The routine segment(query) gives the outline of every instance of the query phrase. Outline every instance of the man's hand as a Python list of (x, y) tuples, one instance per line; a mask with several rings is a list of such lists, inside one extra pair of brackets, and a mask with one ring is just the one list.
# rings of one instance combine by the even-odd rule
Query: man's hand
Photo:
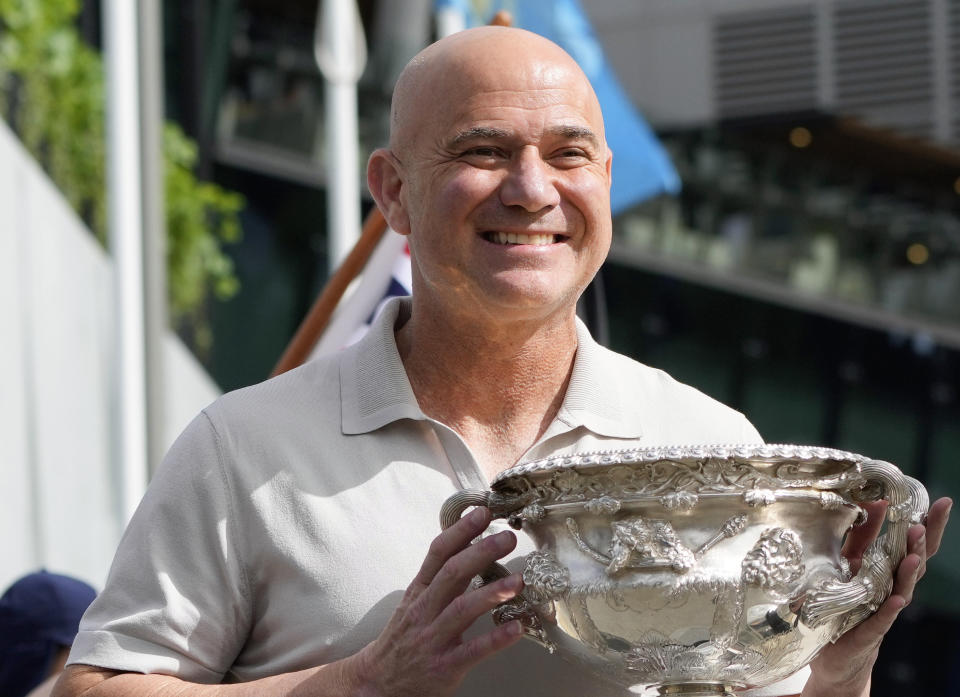
[(269, 695), (302, 697), (446, 697), (454, 693), (469, 670), (484, 659), (522, 638), (521, 623), (512, 621), (464, 643), (461, 635), (475, 620), (499, 604), (516, 596), (523, 584), (518, 573), (465, 593), (472, 579), (493, 562), (511, 552), (517, 540), (509, 530), (471, 544), (472, 540), (486, 529), (492, 517), (486, 508), (478, 508), (435, 538), (421, 568), (380, 637), (355, 655), (325, 666), (273, 676), (249, 683), (226, 685), (196, 685), (171, 676), (126, 673), (84, 665), (69, 666), (56, 686), (54, 697), (115, 697), (143, 694), (159, 697), (262, 697)]
[[(811, 665), (811, 676), (803, 692), (803, 697), (865, 697), (869, 696), (871, 672), (882, 640), (900, 612), (912, 599), (916, 583), (925, 573), (927, 560), (937, 552), (946, 526), (952, 504), (950, 498), (940, 498), (930, 507), (926, 525), (915, 525), (908, 531), (908, 553), (897, 569), (891, 595), (875, 613), (821, 652)], [(852, 570), (858, 570), (863, 554), (880, 532), (887, 503), (881, 501), (865, 505), (869, 516), (865, 525), (852, 531), (847, 537), (842, 554), (850, 560)]]
[(462, 641), (462, 635), (476, 619), (493, 609), (497, 605), (516, 596), (522, 587), (522, 580), (518, 573), (465, 593), (473, 577), (479, 574), (490, 564), (510, 552), (517, 544), (513, 533), (505, 531), (471, 544), (472, 540), (486, 528), (492, 518), (486, 508), (478, 508), (445, 530), (434, 540), (421, 568), (380, 637), (355, 656), (355, 677), (362, 687), (360, 694), (366, 697), (443, 697), (454, 693), (469, 670), (494, 653), (518, 641), (522, 636), (522, 627), (518, 621), (509, 622), (468, 641)]

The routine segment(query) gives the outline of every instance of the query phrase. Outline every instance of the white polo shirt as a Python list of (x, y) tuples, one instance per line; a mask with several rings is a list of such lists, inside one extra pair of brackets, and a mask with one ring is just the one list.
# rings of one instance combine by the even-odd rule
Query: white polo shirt
[[(199, 683), (247, 681), (327, 663), (352, 655), (378, 636), (420, 565), (432, 539), (439, 533), (438, 513), (444, 500), (460, 488), (485, 488), (489, 485), (466, 444), (455, 431), (425, 416), (417, 404), (396, 348), (394, 326), (408, 299), (391, 301), (359, 344), (260, 384), (230, 393), (203, 411), (172, 446), (122, 539), (105, 588), (84, 617), (68, 661), (127, 671), (170, 674)], [(759, 435), (743, 416), (664, 374), (599, 346), (578, 322), (578, 348), (568, 389), (557, 417), (521, 461), (603, 448), (760, 441)], [(496, 688), (531, 697), (591, 694), (600, 697), (624, 694), (619, 688), (602, 685), (531, 642), (523, 641), (474, 669), (458, 692), (458, 697), (479, 697)], [(532, 547), (524, 535), (507, 565), (516, 569)], [(801, 691), (805, 675), (772, 694), (789, 694)], [(483, 617), (472, 631), (487, 631), (490, 621)]]

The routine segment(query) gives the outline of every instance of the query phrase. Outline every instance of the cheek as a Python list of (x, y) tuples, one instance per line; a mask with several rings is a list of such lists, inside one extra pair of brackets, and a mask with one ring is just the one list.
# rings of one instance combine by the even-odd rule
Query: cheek
[(441, 210), (449, 214), (458, 214), (462, 215), (472, 210), (496, 193), (500, 178), (498, 173), (484, 170), (469, 170), (465, 169), (456, 173), (449, 177), (437, 182), (430, 195), (435, 204), (437, 210)]
[(571, 177), (566, 183), (565, 197), (582, 215), (594, 230), (602, 234), (606, 230), (608, 235), (612, 224), (610, 210), (609, 187), (604, 179), (593, 176)]

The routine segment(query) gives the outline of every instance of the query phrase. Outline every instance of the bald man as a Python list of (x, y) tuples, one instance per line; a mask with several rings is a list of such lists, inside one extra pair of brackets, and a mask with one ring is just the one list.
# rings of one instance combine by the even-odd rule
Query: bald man
[[(392, 228), (409, 239), (413, 271), (413, 298), (391, 302), (361, 343), (262, 384), (224, 396), (198, 416), (172, 448), (123, 539), (105, 589), (86, 615), (56, 695), (268, 695), (471, 696), (504, 691), (531, 696), (624, 694), (524, 641), (516, 621), (494, 628), (484, 615), (522, 590), (518, 573), (476, 590), (469, 581), (497, 558), (516, 571), (527, 546), (480, 508), (437, 536), (437, 510), (459, 488), (481, 488), (506, 467), (548, 455), (606, 448), (760, 440), (746, 418), (657, 371), (601, 348), (575, 318), (575, 302), (606, 257), (611, 238), (609, 199), (611, 161), (599, 105), (583, 73), (561, 49), (540, 37), (515, 29), (485, 28), (459, 33), (427, 48), (410, 63), (395, 86), (390, 147), (373, 152), (368, 165), (369, 188)], [(876, 645), (909, 595), (927, 557), (937, 549), (950, 502), (934, 505), (924, 544), (922, 525), (911, 531), (911, 553), (901, 566), (894, 595), (878, 613), (819, 658), (813, 674), (773, 691), (837, 697), (867, 695)], [(859, 537), (850, 547), (854, 557), (863, 548)]]

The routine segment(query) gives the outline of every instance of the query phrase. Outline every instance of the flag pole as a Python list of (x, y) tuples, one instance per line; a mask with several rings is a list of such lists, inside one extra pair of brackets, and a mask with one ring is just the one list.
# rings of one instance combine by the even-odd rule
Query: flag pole
[[(303, 364), (326, 329), (336, 308), (350, 284), (363, 270), (387, 229), (387, 223), (379, 209), (375, 205), (365, 219), (359, 239), (344, 260), (329, 279), (271, 373), (271, 377), (279, 375)], [(488, 24), (496, 26), (510, 26), (513, 18), (508, 11), (500, 10)]]
[(271, 373), (271, 377), (281, 374), (304, 363), (329, 323), (334, 311), (349, 285), (362, 271), (387, 228), (386, 220), (378, 208), (374, 206), (364, 221), (360, 237), (347, 256), (328, 281)]
[(314, 41), (315, 60), (324, 78), (325, 144), (328, 239), (328, 257), (331, 267), (341, 262), (358, 238), (360, 227), (360, 192), (357, 99), (357, 84), (366, 64), (366, 49), (360, 17), (354, 0), (321, 0), (318, 9)]
[(113, 260), (116, 322), (115, 423), (115, 456), (118, 469), (117, 496), (120, 530), (125, 526), (141, 498), (146, 487), (148, 458), (145, 325), (144, 310), (143, 202), (139, 65), (140, 61), (137, 5), (123, 0), (112, 0), (103, 5), (103, 21), (105, 52), (108, 219), (109, 242)]

